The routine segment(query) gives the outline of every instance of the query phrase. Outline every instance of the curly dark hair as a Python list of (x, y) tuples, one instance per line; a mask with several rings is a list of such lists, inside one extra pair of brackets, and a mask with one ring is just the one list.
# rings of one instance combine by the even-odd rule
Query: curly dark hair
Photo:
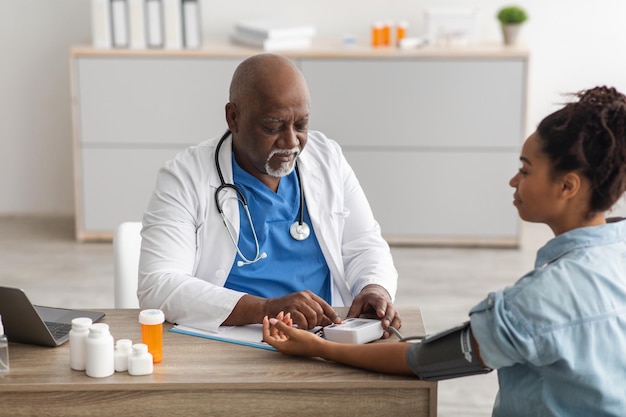
[(542, 150), (553, 163), (553, 174), (557, 175), (566, 172), (577, 171), (591, 182), (591, 195), (589, 204), (590, 214), (606, 211), (613, 206), (626, 190), (626, 96), (611, 87), (601, 86), (571, 94), (579, 100), (567, 103), (564, 107), (544, 118), (538, 126), (537, 131)]

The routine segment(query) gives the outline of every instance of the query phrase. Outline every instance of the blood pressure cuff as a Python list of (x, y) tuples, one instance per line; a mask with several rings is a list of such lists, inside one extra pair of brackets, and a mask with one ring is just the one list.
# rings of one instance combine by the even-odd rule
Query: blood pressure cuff
[(471, 339), (471, 329), (468, 321), (461, 325), (442, 332), (428, 336), (418, 343), (412, 343), (406, 354), (407, 362), (412, 370), (421, 380), (442, 380), (478, 374), (488, 373), (492, 370), (482, 366), (473, 350)]

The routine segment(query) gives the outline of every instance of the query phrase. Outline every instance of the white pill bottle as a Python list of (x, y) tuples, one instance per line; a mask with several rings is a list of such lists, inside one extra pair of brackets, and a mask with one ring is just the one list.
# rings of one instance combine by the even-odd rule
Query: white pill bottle
[(89, 332), (89, 328), (92, 324), (92, 319), (85, 317), (73, 318), (71, 322), (72, 326), (69, 335), (70, 357), (70, 363), (71, 369), (82, 371), (85, 371), (86, 361), (86, 341)]
[(115, 344), (115, 352), (114, 356), (115, 360), (115, 372), (123, 372), (128, 371), (129, 358), (132, 353), (132, 347), (133, 345), (131, 339), (118, 339)]
[(89, 328), (89, 333), (86, 342), (86, 374), (91, 377), (98, 378), (107, 377), (111, 375), (115, 372), (114, 347), (114, 341), (109, 329), (109, 325), (105, 323), (94, 323)]
[(153, 373), (153, 359), (152, 355), (148, 351), (148, 345), (141, 343), (132, 345), (132, 353), (129, 359), (128, 370), (129, 374), (135, 376), (144, 375), (148, 375)]

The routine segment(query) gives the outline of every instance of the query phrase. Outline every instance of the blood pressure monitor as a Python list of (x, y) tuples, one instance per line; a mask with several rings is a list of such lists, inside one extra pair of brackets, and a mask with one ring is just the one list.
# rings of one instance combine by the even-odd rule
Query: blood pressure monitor
[(328, 340), (341, 343), (345, 343), (364, 344), (381, 338), (384, 331), (380, 320), (375, 319), (353, 318), (349, 318), (338, 324), (334, 324), (324, 327), (324, 337)]

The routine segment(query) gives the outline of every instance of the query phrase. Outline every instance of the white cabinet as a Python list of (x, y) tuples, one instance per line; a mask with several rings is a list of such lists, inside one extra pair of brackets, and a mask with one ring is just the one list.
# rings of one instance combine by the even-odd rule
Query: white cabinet
[[(312, 107), (310, 129), (320, 130), (339, 142), (362, 183), (385, 237), (392, 243), (469, 244), (518, 244), (518, 222), (508, 181), (518, 167), (517, 159), (524, 132), (526, 100), (527, 53), (498, 47), (486, 50), (451, 52), (439, 50), (395, 51), (314, 49), (288, 55), (302, 68), (311, 90)], [(214, 50), (167, 52), (98, 51), (79, 47), (72, 52), (75, 133), (76, 227), (78, 240), (111, 239), (113, 229), (123, 221), (140, 219), (147, 205), (160, 166), (183, 148), (221, 134), (226, 127), (223, 108), (228, 99), (228, 88), (233, 71), (244, 58), (257, 52), (228, 46)]]
[(311, 125), (339, 142), (362, 184), (387, 240), (398, 243), (437, 243), (517, 245), (519, 224), (508, 181), (518, 167), (518, 154), (524, 131), (526, 100), (526, 80), (527, 62), (525, 57), (487, 58), (460, 58), (398, 59), (306, 59), (301, 64), (312, 95)]
[(214, 133), (215, 129), (224, 127), (225, 104), (228, 100), (228, 89), (233, 71), (242, 59), (222, 59), (164, 58), (129, 55), (131, 56), (77, 56), (77, 72), (80, 127), (80, 143), (86, 146), (97, 145), (129, 147), (136, 146), (166, 146), (198, 143)]
[(110, 240), (115, 227), (122, 222), (141, 219), (155, 184), (157, 171), (165, 162), (187, 147), (219, 134), (226, 128), (224, 107), (228, 99), (228, 88), (232, 74), (242, 58), (224, 58), (204, 59), (181, 57), (176, 58), (126, 55), (73, 54), (74, 86), (76, 207), (76, 232), (78, 240)]

